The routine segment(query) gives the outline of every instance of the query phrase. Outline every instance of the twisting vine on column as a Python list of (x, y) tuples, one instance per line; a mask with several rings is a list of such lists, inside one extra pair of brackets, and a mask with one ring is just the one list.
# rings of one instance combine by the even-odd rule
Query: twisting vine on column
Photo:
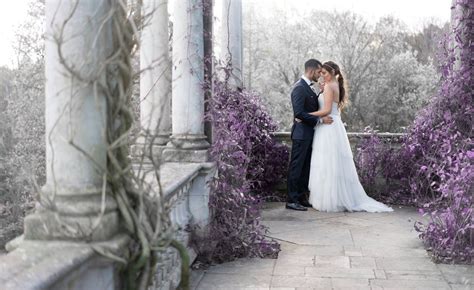
[[(148, 15), (142, 15), (142, 0), (110, 0), (110, 11), (102, 20), (101, 27), (112, 25), (112, 40), (114, 49), (103, 63), (99, 66), (100, 70), (92, 74), (94, 78), (85, 78), (80, 72), (81, 67), (75, 67), (66, 60), (61, 53), (62, 37), (54, 38), (58, 46), (59, 57), (61, 63), (74, 80), (93, 87), (96, 100), (104, 95), (107, 106), (107, 127), (106, 136), (108, 144), (107, 155), (106, 185), (116, 201), (123, 223), (124, 230), (130, 235), (131, 241), (126, 255), (115, 254), (108, 246), (92, 246), (95, 251), (122, 264), (125, 273), (123, 282), (126, 289), (147, 289), (152, 283), (154, 274), (157, 270), (158, 254), (171, 246), (179, 252), (182, 262), (180, 289), (188, 289), (189, 273), (189, 258), (185, 247), (174, 238), (176, 230), (172, 226), (166, 206), (159, 175), (160, 162), (153, 155), (153, 145), (156, 135), (148, 131), (144, 132), (146, 148), (140, 160), (139, 171), (134, 170), (129, 155), (130, 141), (132, 126), (135, 120), (131, 102), (132, 98), (134, 81), (141, 72), (134, 73), (132, 66), (132, 59), (138, 49), (139, 32), (143, 26), (144, 20)], [(154, 174), (159, 188), (153, 188), (146, 183), (145, 174), (140, 172), (146, 155), (152, 165), (149, 171)], [(70, 17), (76, 12), (73, 8)], [(67, 19), (63, 25), (68, 25)]]

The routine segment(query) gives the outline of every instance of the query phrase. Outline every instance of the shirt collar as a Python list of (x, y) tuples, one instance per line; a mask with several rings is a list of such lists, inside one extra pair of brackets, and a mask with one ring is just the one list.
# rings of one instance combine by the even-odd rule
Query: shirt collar
[(309, 85), (311, 85), (312, 81), (311, 81), (304, 75), (303, 74), (301, 78)]

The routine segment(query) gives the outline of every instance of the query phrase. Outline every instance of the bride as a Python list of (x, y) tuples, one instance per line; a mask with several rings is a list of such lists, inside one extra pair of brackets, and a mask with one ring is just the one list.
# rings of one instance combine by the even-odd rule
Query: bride
[(312, 150), (309, 184), (310, 195), (308, 200), (316, 210), (331, 212), (346, 211), (388, 212), (394, 209), (367, 196), (359, 180), (355, 166), (351, 149), (345, 128), (341, 119), (340, 110), (346, 102), (347, 97), (344, 86), (344, 80), (338, 65), (333, 62), (329, 61), (324, 63), (321, 74), (325, 83), (323, 96), (318, 99), (320, 110), (310, 114), (320, 117), (330, 115), (334, 121), (331, 125), (317, 125), (315, 129)]

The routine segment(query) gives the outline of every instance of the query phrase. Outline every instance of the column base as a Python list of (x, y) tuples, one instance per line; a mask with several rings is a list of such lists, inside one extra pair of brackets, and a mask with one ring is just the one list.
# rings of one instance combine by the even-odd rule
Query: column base
[[(101, 217), (99, 223), (99, 215), (93, 216), (68, 216), (49, 211), (35, 213), (27, 216), (24, 221), (24, 240), (50, 240), (87, 241), (105, 241), (117, 234), (119, 230), (119, 215), (117, 211), (106, 213)], [(96, 228), (92, 229), (95, 224)]]
[[(24, 222), (24, 236), (25, 240), (58, 240), (81, 241), (101, 241), (106, 240), (118, 233), (120, 225), (119, 220), (120, 218), (115, 199), (107, 192), (102, 204), (102, 194), (99, 190), (85, 189), (77, 194), (57, 194), (53, 199), (47, 184), (43, 189), (41, 196), (42, 203), (36, 206), (36, 210), (33, 214), (26, 216)], [(70, 190), (64, 189), (65, 193)]]
[[(150, 156), (151, 155), (155, 161), (161, 161), (162, 157), (163, 150), (168, 147), (165, 146), (170, 140), (170, 134), (164, 134), (162, 135), (158, 135), (153, 138), (146, 138), (143, 136), (137, 138), (135, 144), (131, 146), (130, 156), (131, 156), (133, 162), (137, 163), (138, 162), (148, 163), (152, 163)], [(150, 142), (153, 142), (153, 144), (150, 149)]]
[(163, 150), (163, 158), (164, 162), (194, 162), (192, 163), (209, 162), (209, 154), (208, 149), (210, 145), (207, 141), (207, 137), (204, 135), (172, 135), (169, 143), (167, 144), (167, 148)]

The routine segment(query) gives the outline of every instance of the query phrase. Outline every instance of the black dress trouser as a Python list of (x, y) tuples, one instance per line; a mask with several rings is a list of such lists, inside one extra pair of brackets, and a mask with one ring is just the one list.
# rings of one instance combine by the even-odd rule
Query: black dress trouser
[(312, 148), (312, 144), (313, 140), (292, 140), (291, 156), (288, 173), (288, 197), (287, 202), (293, 203), (296, 202), (300, 202), (304, 198), (303, 194), (308, 191), (309, 178), (311, 158)]

